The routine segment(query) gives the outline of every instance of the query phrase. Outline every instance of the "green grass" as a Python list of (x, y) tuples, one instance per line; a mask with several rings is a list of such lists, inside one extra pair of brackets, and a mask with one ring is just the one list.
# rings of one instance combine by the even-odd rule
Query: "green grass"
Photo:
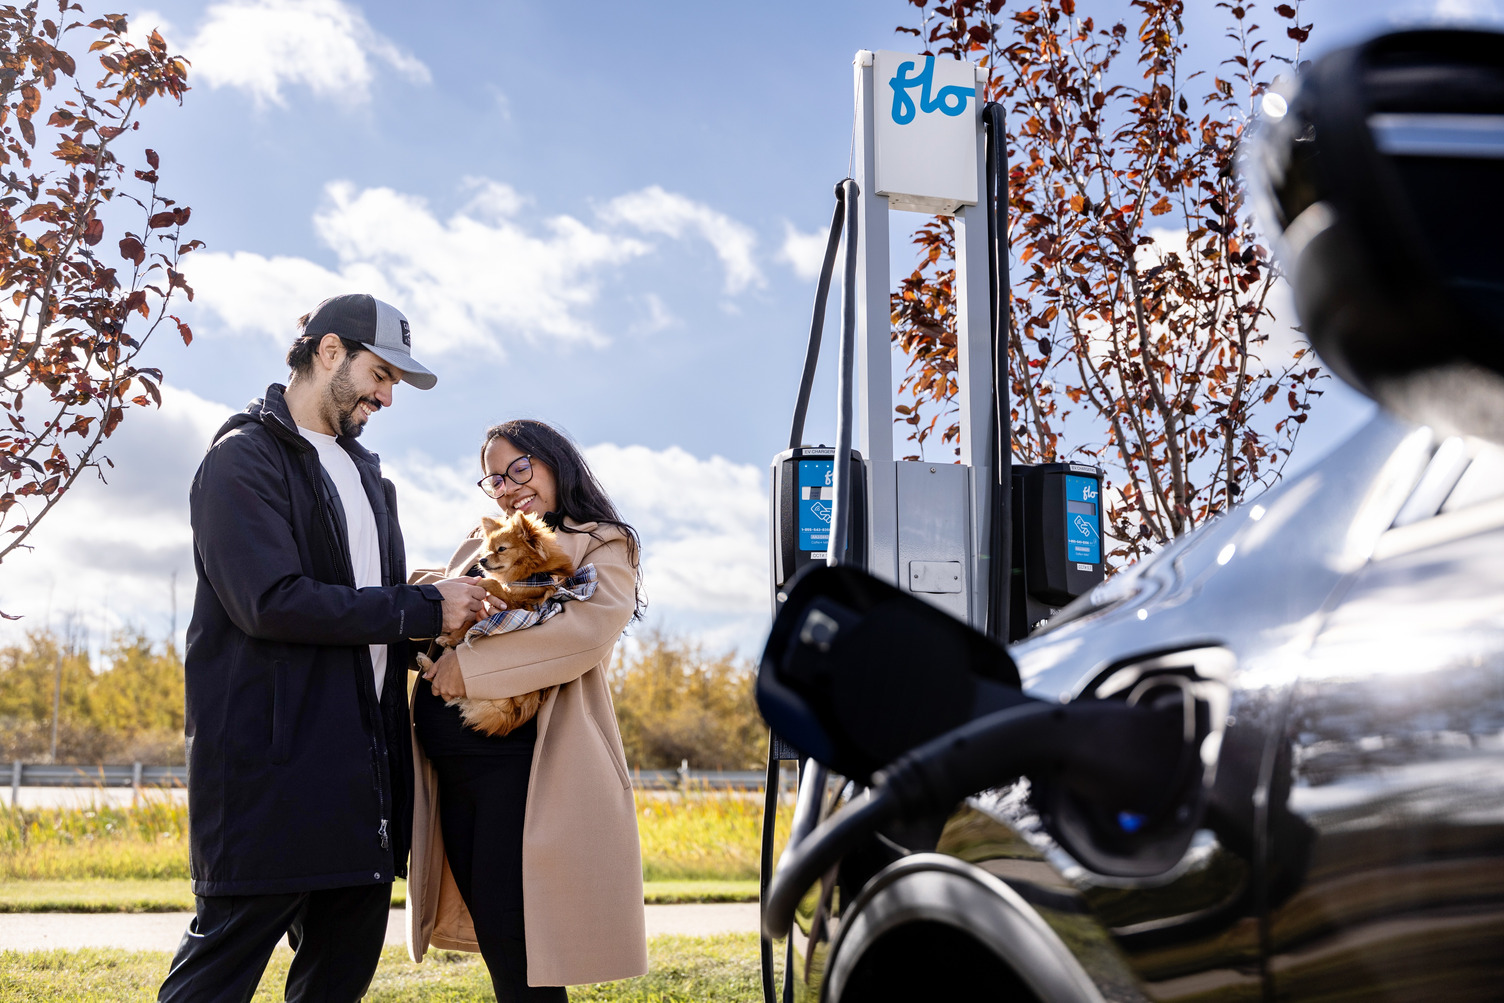
[[(17, 810), (0, 807), (0, 912), (153, 912), (192, 910), (193, 898), (188, 885), (187, 806), (166, 798), (146, 795), (135, 808)], [(686, 793), (637, 793), (639, 833), (642, 845), (646, 903), (756, 901), (761, 811), (761, 795), (702, 791)], [(785, 836), (792, 813), (786, 809), (779, 814), (780, 843)], [(393, 905), (405, 903), (406, 883), (396, 882)]]
[(759, 885), (757, 879), (727, 881), (719, 880), (651, 881), (645, 882), (645, 903), (650, 904), (756, 902), (759, 897)]
[[(704, 792), (669, 795), (639, 792), (637, 796), (639, 835), (642, 847), (644, 878), (649, 881), (682, 880), (757, 880), (762, 819), (762, 794)], [(778, 814), (776, 835), (780, 846), (786, 839), (793, 812), (786, 806)]]
[[(569, 990), (570, 1000), (580, 1003), (749, 1003), (761, 999), (757, 939), (751, 933), (709, 937), (656, 937), (649, 941), (650, 973), (640, 978)], [(169, 953), (90, 949), (74, 951), (0, 952), (0, 1003), (81, 1003), (97, 1001), (145, 1001), (152, 1000), (171, 960)], [(478, 956), (445, 952), (431, 953), (422, 965), (411, 964), (403, 947), (387, 947), (366, 999), (378, 1003), (414, 1001), (457, 1003), (493, 1000), (488, 975)], [(254, 999), (260, 1001), (280, 1000), (291, 953), (280, 947), (275, 953)]]
[[(94, 809), (0, 809), (0, 886), (23, 881), (67, 882), (90, 879), (171, 881), (188, 879), (188, 821), (186, 805), (148, 794), (136, 808)], [(638, 819), (645, 879), (650, 882), (716, 881), (743, 882), (757, 880), (762, 801), (760, 794), (703, 791), (684, 793), (637, 792)], [(792, 811), (779, 811), (779, 842), (786, 838)]]
[(194, 908), (194, 898), (185, 879), (76, 879), (72, 880), (33, 880), (0, 882), (0, 913), (59, 912), (95, 913), (130, 913), (190, 911)]
[[(186, 879), (107, 879), (31, 880), (0, 882), (0, 913), (59, 912), (86, 913), (136, 913), (190, 911), (194, 908), (194, 899)], [(690, 880), (649, 882), (645, 884), (645, 903), (652, 904), (723, 902), (752, 902), (758, 899), (758, 885), (755, 880), (743, 881)], [(393, 907), (405, 905), (406, 882), (397, 881), (393, 890)]]
[(187, 879), (187, 805), (147, 794), (134, 808), (0, 809), (0, 883), (22, 880), (137, 879)]

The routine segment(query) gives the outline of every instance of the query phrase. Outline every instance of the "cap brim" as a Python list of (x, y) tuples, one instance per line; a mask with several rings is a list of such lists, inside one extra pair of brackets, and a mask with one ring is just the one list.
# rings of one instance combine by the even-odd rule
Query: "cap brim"
[(390, 348), (367, 344), (366, 348), (385, 361), (401, 370), (403, 381), (423, 390), (430, 389), (436, 385), (437, 376), (419, 364), (409, 355)]

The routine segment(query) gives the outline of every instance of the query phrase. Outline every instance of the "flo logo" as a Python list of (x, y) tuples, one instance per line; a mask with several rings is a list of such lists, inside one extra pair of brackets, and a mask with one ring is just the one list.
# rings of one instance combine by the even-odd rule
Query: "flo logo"
[(942, 88), (932, 96), (935, 56), (926, 56), (923, 69), (915, 76), (910, 76), (916, 65), (913, 60), (900, 63), (894, 77), (888, 82), (893, 91), (892, 120), (899, 125), (907, 125), (915, 119), (916, 104), (909, 91), (919, 89), (918, 110), (928, 114), (938, 110), (947, 116), (956, 117), (966, 109), (967, 100), (975, 96), (975, 88), (957, 85)]

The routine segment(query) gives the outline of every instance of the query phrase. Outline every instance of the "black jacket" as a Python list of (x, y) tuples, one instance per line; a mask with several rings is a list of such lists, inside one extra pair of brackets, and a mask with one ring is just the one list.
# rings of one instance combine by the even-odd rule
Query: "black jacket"
[[(440, 633), (442, 597), (434, 586), (408, 586), (392, 483), (381, 478), (378, 458), (350, 439), (339, 440), (355, 461), (374, 513), (381, 547), (382, 587), (355, 589), (342, 506), (312, 444), (300, 437), (277, 384), (224, 424), (197, 471), (190, 494), (197, 587), (185, 658), (192, 888), (199, 895), (268, 894), (387, 882), (405, 874), (411, 824), (411, 756), (406, 691), (407, 639)], [(368, 644), (390, 644), (382, 698), (377, 702)]]

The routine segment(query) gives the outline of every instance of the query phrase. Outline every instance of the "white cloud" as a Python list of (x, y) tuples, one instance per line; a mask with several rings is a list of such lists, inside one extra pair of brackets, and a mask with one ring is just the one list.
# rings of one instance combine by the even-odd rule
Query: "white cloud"
[(62, 623), (63, 618), (75, 614), (81, 627), (92, 632), (95, 646), (124, 624), (135, 625), (157, 639), (168, 634), (172, 575), (177, 574), (178, 629), (186, 628), (193, 595), (193, 567), (187, 501), (190, 480), (215, 431), (235, 409), (166, 384), (161, 409), (132, 410), (103, 449), (116, 465), (105, 469), (106, 484), (86, 473), (28, 540), (34, 550), (14, 553), (4, 563), (0, 608), (25, 618), (7, 625), (0, 637), (7, 640), (25, 631)]
[(1496, 0), (1437, 0), (1428, 12), (1434, 20), (1452, 23), (1468, 23), (1475, 24), (1501, 21), (1501, 13)]
[(647, 292), (642, 295), (641, 300), (646, 317), (634, 324), (632, 330), (637, 333), (652, 333), (679, 326), (682, 322), (666, 306), (656, 293)]
[(703, 204), (655, 185), (611, 200), (600, 211), (601, 217), (611, 223), (630, 225), (644, 232), (679, 239), (689, 235), (698, 236), (709, 243), (725, 269), (725, 291), (729, 294), (739, 293), (753, 286), (762, 287), (765, 280), (754, 258), (756, 236), (750, 228)]
[(495, 513), (495, 503), (483, 495), (474, 482), (480, 477), (478, 447), (468, 461), (446, 464), (418, 451), (399, 456), (382, 453), (383, 473), (396, 487), (401, 525), (409, 569), (442, 568), (458, 544), (483, 515)]
[[(74, 612), (96, 650), (113, 630), (132, 624), (158, 639), (168, 635), (172, 575), (176, 572), (179, 641), (191, 613), (194, 579), (187, 498), (190, 481), (216, 430), (237, 408), (204, 399), (167, 384), (162, 409), (131, 413), (108, 445), (115, 464), (107, 484), (82, 480), (32, 538), (34, 551), (14, 554), (5, 561), (0, 609), (26, 618), (0, 625), (0, 643), (11, 643), (27, 630), (59, 625)], [(714, 651), (736, 646), (748, 654), (764, 637), (768, 607), (767, 502), (761, 469), (715, 457), (700, 459), (677, 447), (655, 450), (639, 445), (602, 444), (585, 449), (586, 458), (627, 519), (640, 531), (644, 548), (644, 578), (652, 622), (695, 635)], [(494, 510), (475, 486), (477, 456), (447, 463), (416, 451), (383, 456), (384, 473), (395, 483), (410, 568), (440, 566), (480, 515)]]
[(431, 76), (425, 64), (373, 29), (356, 7), (341, 0), (231, 0), (209, 6), (197, 34), (182, 45), (192, 62), (195, 78), (214, 88), (235, 87), (250, 94), (258, 106), (285, 105), (284, 87), (305, 87), (316, 96), (352, 105), (367, 102), (376, 76), (391, 71), (414, 83), (429, 83)]
[(504, 356), (506, 343), (554, 341), (599, 344), (606, 339), (582, 314), (597, 298), (599, 272), (649, 252), (643, 241), (594, 230), (570, 216), (554, 216), (535, 228), (525, 227), (516, 217), (527, 201), (508, 185), (473, 177), (465, 182), (472, 194), (468, 204), (445, 220), (438, 217), (422, 198), (385, 188), (358, 189), (342, 180), (326, 185), (327, 202), (314, 217), (315, 231), (338, 260), (334, 270), (303, 258), (263, 256), (246, 252), (197, 252), (185, 260), (185, 269), (201, 303), (216, 312), (231, 330), (262, 332), (281, 342), (290, 337), (295, 319), (324, 297), (354, 290), (367, 291), (402, 308), (429, 351), (477, 350)]
[(817, 278), (822, 266), (829, 234), (818, 232), (806, 234), (799, 231), (791, 223), (784, 221), (785, 237), (776, 258), (789, 265), (799, 278), (809, 280)]
[(154, 30), (160, 33), (168, 43), (170, 49), (172, 45), (171, 39), (176, 30), (173, 24), (157, 10), (147, 8), (129, 16), (127, 38), (131, 43), (139, 47), (146, 47), (150, 34)]
[(640, 531), (644, 545), (644, 577), (650, 601), (675, 610), (738, 615), (762, 615), (768, 604), (767, 500), (762, 471), (757, 466), (737, 464), (716, 455), (704, 461), (675, 446), (658, 452), (639, 445), (602, 444), (585, 449), (587, 461), (624, 516)]
[(528, 201), (509, 185), (483, 177), (468, 176), (461, 181), (463, 186), (474, 193), (464, 209), (479, 220), (495, 223), (505, 220), (520, 211)]

